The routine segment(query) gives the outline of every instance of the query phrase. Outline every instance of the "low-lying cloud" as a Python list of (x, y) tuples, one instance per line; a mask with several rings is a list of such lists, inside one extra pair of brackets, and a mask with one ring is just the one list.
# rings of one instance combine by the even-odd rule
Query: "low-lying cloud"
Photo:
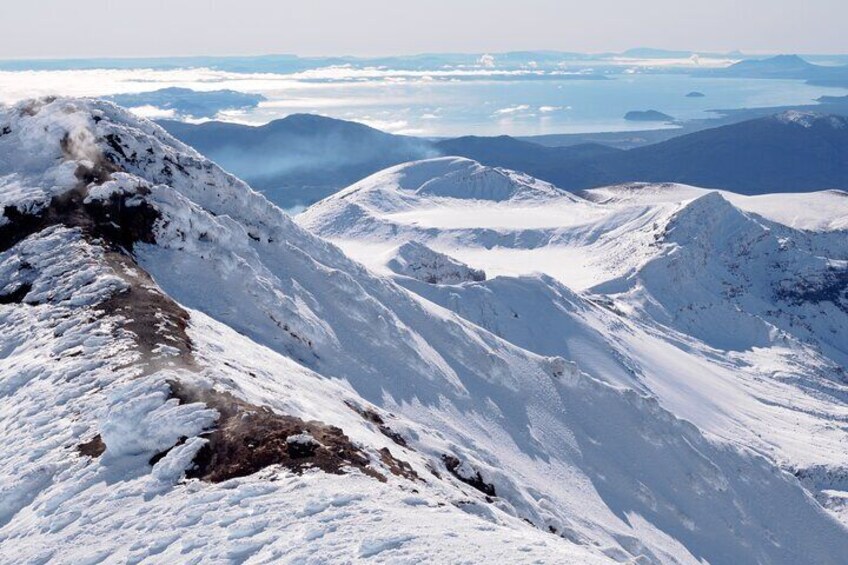
[(526, 112), (530, 110), (530, 106), (526, 104), (520, 104), (522, 105), (517, 105), (503, 108), (499, 109), (494, 112), (494, 115), (499, 116), (503, 116), (514, 115)]

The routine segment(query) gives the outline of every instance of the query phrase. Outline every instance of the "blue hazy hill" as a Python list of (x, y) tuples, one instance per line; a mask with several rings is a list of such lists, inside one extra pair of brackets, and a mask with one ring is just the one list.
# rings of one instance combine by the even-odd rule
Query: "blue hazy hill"
[(309, 114), (295, 114), (259, 127), (219, 122), (192, 124), (175, 121), (160, 121), (161, 125), (173, 135), (250, 183), (253, 187), (265, 192), (272, 201), (285, 208), (308, 205), (376, 171), (403, 162), (435, 156), (437, 152), (430, 142), (416, 138), (389, 134), (358, 123)]
[(198, 91), (186, 88), (171, 87), (149, 92), (120, 94), (105, 98), (124, 107), (152, 106), (164, 110), (173, 110), (179, 117), (208, 118), (213, 118), (221, 111), (253, 108), (266, 99), (263, 95), (240, 92), (232, 90)]
[(382, 169), (403, 162), (441, 155), (463, 156), (482, 163), (522, 171), (571, 191), (631, 181), (674, 182), (725, 189), (745, 194), (812, 191), (826, 189), (848, 189), (848, 117), (807, 112), (789, 111), (686, 134), (655, 144), (622, 150), (591, 142), (556, 148), (510, 137), (465, 137), (436, 141), (389, 134), (360, 124), (302, 113), (258, 127), (216, 122), (195, 125), (172, 121), (160, 122), (169, 132), (265, 192), (273, 201), (285, 208), (308, 205)]

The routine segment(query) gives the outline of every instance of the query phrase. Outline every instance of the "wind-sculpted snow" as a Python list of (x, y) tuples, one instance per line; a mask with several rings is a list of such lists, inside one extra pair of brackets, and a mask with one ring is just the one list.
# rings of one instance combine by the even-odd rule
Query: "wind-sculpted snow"
[[(485, 320), (457, 315), (368, 270), (287, 219), (261, 196), (152, 125), (106, 103), (58, 99), (22, 104), (0, 113), (3, 208), (8, 245), (0, 253), (0, 384), (4, 459), (0, 463), (0, 553), (14, 561), (336, 561), (370, 558), (387, 561), (700, 562), (838, 563), (848, 550), (847, 531), (772, 461), (680, 420), (647, 393), (655, 385), (632, 358), (622, 358), (609, 378), (602, 363), (582, 366), (579, 347), (540, 354), (505, 340)], [(574, 211), (598, 208), (508, 172), (488, 173), (466, 163), (461, 168), (462, 201), (546, 205), (550, 198), (565, 198)], [(555, 292), (576, 335), (602, 352), (595, 305), (543, 278), (539, 295)], [(452, 202), (450, 185), (425, 182), (415, 189), (398, 188), (395, 203)], [(433, 293), (483, 284), (503, 294), (497, 280), (426, 285)], [(619, 230), (646, 216), (640, 213), (607, 224)], [(597, 241), (600, 230), (584, 230), (581, 241)], [(616, 302), (599, 300), (605, 309), (616, 311)], [(632, 248), (657, 252), (640, 241)]]

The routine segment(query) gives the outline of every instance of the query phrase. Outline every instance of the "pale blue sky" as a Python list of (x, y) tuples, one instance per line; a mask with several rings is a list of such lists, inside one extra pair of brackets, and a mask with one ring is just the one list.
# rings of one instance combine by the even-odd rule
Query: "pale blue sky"
[(591, 52), (616, 51), (638, 46), (706, 51), (740, 50), (751, 52), (835, 53), (848, 51), (845, 31), (848, 20), (848, 0), (579, 0), (436, 0), (412, 2), (400, 0), (311, 0), (300, 2), (273, 0), (0, 0), (0, 58), (198, 55), (293, 53), (304, 55), (385, 55), (427, 52), (475, 52), (544, 49)]

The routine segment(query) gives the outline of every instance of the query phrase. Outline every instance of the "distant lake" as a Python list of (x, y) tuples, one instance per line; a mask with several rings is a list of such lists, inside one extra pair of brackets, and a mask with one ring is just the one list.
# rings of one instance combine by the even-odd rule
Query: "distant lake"
[[(302, 91), (292, 100), (286, 91), (264, 93), (273, 99), (251, 112), (231, 117), (251, 123), (262, 123), (293, 112), (312, 112), (368, 123), (383, 130), (416, 135), (444, 136), (505, 134), (517, 136), (608, 131), (625, 131), (669, 127), (661, 123), (632, 122), (622, 119), (627, 111), (654, 109), (682, 120), (712, 117), (709, 110), (763, 107), (814, 103), (820, 95), (848, 95), (847, 89), (812, 86), (796, 80), (694, 78), (684, 75), (614, 75), (610, 80), (479, 81), (395, 84), (324, 84), (304, 97)], [(704, 93), (702, 98), (686, 97), (692, 90)]]
[[(204, 91), (222, 89), (261, 94), (268, 100), (247, 111), (223, 111), (216, 118), (258, 125), (297, 112), (316, 113), (365, 123), (389, 132), (423, 136), (496, 135), (532, 135), (637, 130), (670, 127), (661, 123), (624, 121), (623, 117), (629, 110), (656, 110), (682, 120), (710, 117), (709, 110), (811, 104), (821, 95), (848, 95), (848, 89), (812, 86), (797, 80), (779, 80), (693, 77), (683, 73), (609, 72), (591, 80), (575, 75), (534, 77), (491, 76), (457, 77), (447, 72), (419, 72), (334, 67), (295, 73), (242, 73), (203, 69), (103, 69), (27, 71), (0, 71), (0, 102), (11, 102), (33, 96), (48, 94), (99, 96), (148, 91), (174, 86)], [(137, 110), (148, 117), (169, 117), (166, 112), (152, 106)], [(692, 91), (704, 93), (705, 97), (686, 97)]]

